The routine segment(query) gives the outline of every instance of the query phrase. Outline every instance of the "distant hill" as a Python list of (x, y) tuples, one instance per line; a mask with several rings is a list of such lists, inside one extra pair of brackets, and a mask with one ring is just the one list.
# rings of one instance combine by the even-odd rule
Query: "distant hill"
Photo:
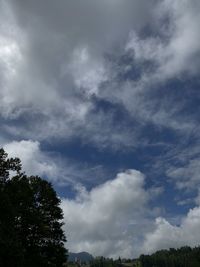
[(75, 262), (76, 259), (78, 259), (82, 261), (83, 262), (89, 262), (95, 258), (90, 254), (86, 252), (74, 253), (70, 252), (69, 254), (68, 261), (71, 262)]

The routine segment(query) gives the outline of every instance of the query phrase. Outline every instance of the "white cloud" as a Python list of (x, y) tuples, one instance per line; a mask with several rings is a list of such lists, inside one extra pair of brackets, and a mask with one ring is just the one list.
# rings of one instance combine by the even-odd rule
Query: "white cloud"
[[(164, 96), (162, 100), (156, 98), (155, 88), (161, 87), (163, 91), (171, 91), (171, 88), (167, 88), (162, 85), (167, 82), (174, 79), (182, 81), (190, 77), (195, 78), (199, 73), (200, 59), (199, 61), (200, 47), (200, 34), (198, 28), (200, 24), (199, 12), (200, 8), (199, 1), (194, 0), (178, 1), (164, 0), (155, 5), (154, 14), (154, 19), (151, 20), (152, 29), (153, 33), (142, 35), (133, 28), (129, 35), (128, 41), (125, 47), (125, 51), (131, 56), (133, 60), (132, 65), (140, 68), (141, 74), (138, 80), (127, 83), (115, 95), (116, 101), (122, 101), (125, 106), (133, 117), (139, 117), (141, 121), (154, 123), (157, 126), (168, 127), (176, 131), (184, 133), (190, 133), (196, 126), (198, 131), (197, 123), (182, 114), (181, 111), (184, 108), (185, 100), (177, 101), (172, 98)], [(184, 94), (186, 88), (182, 88)]]
[(106, 70), (101, 58), (96, 58), (91, 55), (86, 47), (82, 47), (74, 50), (70, 63), (66, 66), (66, 69), (64, 74), (69, 73), (71, 73), (74, 79), (75, 85), (84, 92), (85, 92), (86, 96), (86, 97), (90, 97), (92, 95), (98, 95), (98, 90), (101, 83), (106, 81), (108, 79), (108, 75), (106, 72)]
[(24, 141), (26, 140), (21, 140), (23, 141), (13, 141), (3, 146), (9, 157), (17, 157), (21, 159), (23, 170), (29, 175), (33, 175), (46, 176), (50, 178), (51, 179), (57, 176), (57, 168), (55, 164), (52, 160), (51, 160), (40, 150), (40, 146), (39, 142), (30, 140)]
[(146, 217), (148, 213), (147, 207), (151, 194), (144, 189), (144, 176), (139, 171), (129, 170), (123, 173), (119, 173), (115, 179), (107, 182), (95, 188), (88, 192), (82, 187), (78, 190), (76, 198), (72, 200), (68, 199), (62, 199), (62, 206), (64, 213), (66, 225), (66, 231), (68, 239), (68, 246), (71, 251), (88, 251), (95, 255), (100, 255), (116, 257), (122, 256), (125, 257), (132, 257), (138, 253), (139, 248), (137, 247), (140, 240), (139, 236), (146, 232), (148, 228), (151, 229), (151, 222)]
[[(148, 74), (143, 72), (143, 78), (153, 81), (157, 81), (176, 77), (186, 72), (190, 74), (197, 74), (200, 62), (194, 59), (200, 54), (200, 47), (199, 43), (200, 37), (198, 26), (200, 23), (199, 13), (200, 7), (199, 2), (195, 0), (189, 1), (190, 0), (182, 1), (177, 0), (173, 1), (169, 0), (160, 1), (160, 4), (155, 7), (155, 22), (161, 26), (161, 29), (157, 29), (159, 33), (155, 36), (140, 38), (134, 31), (130, 35), (129, 40), (126, 46), (126, 50), (133, 50), (133, 55), (135, 60), (140, 62), (149, 60), (156, 64), (156, 72), (154, 68), (152, 73)], [(164, 28), (163, 18), (168, 18), (168, 25)]]
[(171, 247), (175, 248), (187, 245), (193, 247), (199, 245), (200, 235), (199, 229), (200, 227), (200, 208), (199, 206), (192, 209), (188, 212), (187, 216), (183, 218), (179, 226), (175, 226), (169, 223), (166, 219), (162, 218), (157, 218), (155, 224), (155, 230), (147, 234), (145, 240), (144, 244), (143, 249), (145, 253), (151, 253), (157, 250), (166, 249)]
[[(194, 128), (198, 128), (197, 123), (182, 114), (181, 111), (184, 107), (185, 101), (183, 100), (177, 101), (170, 97), (168, 99), (166, 92), (171, 90), (171, 88), (166, 88), (164, 84), (173, 79), (177, 79), (183, 80), (189, 77), (196, 77), (199, 73), (200, 36), (198, 28), (200, 24), (199, 13), (200, 9), (199, 2), (195, 1), (167, 1), (160, 1), (160, 4), (155, 7), (155, 11), (153, 34), (142, 35), (133, 28), (129, 35), (128, 41), (125, 47), (125, 51), (132, 57), (132, 66), (137, 69), (138, 65), (141, 72), (139, 78), (132, 82), (124, 83), (121, 89), (114, 91), (114, 96), (111, 94), (114, 101), (122, 102), (134, 118), (140, 118), (140, 121), (153, 123), (157, 126), (165, 126), (177, 131), (184, 133), (191, 132)], [(156, 91), (160, 86), (163, 91), (163, 100), (156, 98)], [(186, 88), (182, 88), (184, 94)], [(109, 98), (109, 91), (106, 96)], [(164, 19), (168, 22), (163, 23)]]
[(198, 188), (200, 184), (200, 175), (199, 177), (200, 169), (200, 161), (199, 157), (196, 156), (196, 158), (192, 159), (187, 162), (186, 161), (182, 167), (172, 167), (167, 171), (166, 175), (172, 179), (172, 181), (176, 183), (177, 188), (182, 189), (193, 190)]
[(182, 71), (198, 72), (198, 68), (199, 64), (198, 60), (194, 59), (199, 56), (200, 51), (200, 47), (199, 43), (200, 37), (199, 28), (198, 26), (200, 23), (199, 13), (200, 7), (199, 1), (194, 0), (190, 1), (176, 1), (166, 0), (164, 3), (164, 9), (166, 5), (171, 6), (171, 11), (174, 17), (174, 22), (173, 20), (175, 30), (170, 43), (169, 44), (169, 54), (171, 57), (164, 68), (167, 74), (171, 75), (175, 75)]
[(25, 171), (27, 175), (38, 175), (60, 186), (77, 186), (77, 184), (86, 182), (91, 185), (95, 184), (96, 186), (96, 181), (93, 180), (93, 176), (98, 177), (100, 183), (106, 180), (105, 176), (109, 172), (101, 165), (95, 165), (83, 162), (75, 161), (71, 160), (64, 155), (61, 157), (59, 153), (53, 152), (43, 151), (41, 148), (40, 142), (31, 140), (12, 141), (10, 142), (7, 140), (2, 139), (0, 143), (5, 150), (9, 157), (17, 157), (21, 160), (22, 166), (22, 171)]

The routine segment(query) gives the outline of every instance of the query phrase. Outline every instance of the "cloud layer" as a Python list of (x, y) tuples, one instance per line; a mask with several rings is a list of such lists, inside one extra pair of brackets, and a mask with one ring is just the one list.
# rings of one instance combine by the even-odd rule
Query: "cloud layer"
[[(92, 116), (95, 108), (94, 96), (107, 101), (122, 103), (135, 120), (140, 113), (140, 120), (144, 121), (149, 120), (156, 124), (161, 124), (164, 120), (168, 127), (178, 128), (178, 124), (187, 127), (194, 127), (176, 116), (179, 110), (178, 106), (169, 113), (166, 109), (171, 107), (163, 105), (155, 114), (156, 99), (150, 99), (147, 90), (156, 83), (170, 78), (179, 77), (186, 72), (195, 75), (199, 65), (198, 59), (199, 47), (198, 15), (199, 5), (195, 0), (183, 2), (166, 0), (159, 3), (155, 1), (104, 1), (100, 2), (87, 0), (83, 3), (77, 0), (73, 4), (69, 1), (49, 1), (47, 6), (44, 1), (29, 1), (23, 4), (19, 1), (1, 1), (1, 19), (0, 40), (2, 59), (0, 63), (1, 79), (1, 116), (5, 118), (22, 120), (24, 124), (6, 125), (5, 129), (9, 134), (21, 136), (27, 139), (35, 137), (40, 140), (52, 137), (72, 138), (75, 134), (81, 136), (84, 131), (83, 137), (87, 142), (103, 128), (95, 121), (104, 120), (105, 136), (112, 127), (115, 134), (119, 130), (114, 128), (108, 114), (97, 112), (96, 116)], [(116, 83), (116, 67), (107, 57), (116, 57), (127, 53), (132, 59), (131, 65), (140, 68), (140, 79), (127, 84), (122, 79), (122, 83)], [(141, 32), (148, 23), (151, 33), (142, 38)], [(102, 140), (102, 144), (117, 143), (113, 135), (108, 136), (109, 141)], [(121, 72), (131, 67), (118, 64), (117, 68)], [(32, 121), (33, 128), (28, 126), (27, 119)], [(131, 137), (124, 135), (121, 139), (127, 141)], [(92, 141), (97, 145), (101, 136)], [(155, 25), (161, 25), (160, 29)], [(148, 63), (149, 67), (145, 67)]]

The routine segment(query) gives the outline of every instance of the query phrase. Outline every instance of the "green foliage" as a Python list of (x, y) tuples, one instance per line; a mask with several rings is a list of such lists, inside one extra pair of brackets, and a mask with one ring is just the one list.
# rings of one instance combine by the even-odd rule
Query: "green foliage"
[(162, 250), (155, 253), (150, 256), (148, 255), (141, 255), (140, 258), (141, 267), (191, 267), (195, 267), (200, 266), (200, 247), (198, 247), (191, 249), (192, 248), (186, 246), (179, 249)]
[[(21, 171), (21, 164), (19, 159), (8, 159), (6, 154), (3, 149), (0, 149), (0, 236), (0, 266), (25, 267), (25, 266), (34, 267), (54, 267), (61, 267), (66, 260), (66, 249), (63, 247), (66, 240), (62, 227), (63, 223), (62, 222), (63, 216), (61, 208), (59, 206), (60, 202), (51, 184), (37, 176), (28, 177), (23, 173)], [(9, 179), (9, 175), (10, 171), (15, 171), (16, 175), (11, 179)]]

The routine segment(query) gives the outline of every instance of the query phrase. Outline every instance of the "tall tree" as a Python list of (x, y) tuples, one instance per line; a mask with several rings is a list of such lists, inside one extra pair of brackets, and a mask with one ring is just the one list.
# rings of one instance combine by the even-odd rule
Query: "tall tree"
[[(23, 173), (21, 171), (21, 164), (19, 159), (8, 159), (7, 155), (2, 148), (0, 151), (0, 171), (1, 183), (0, 200), (4, 203), (1, 207), (2, 211), (0, 218), (0, 266), (22, 266), (28, 266), (32, 267), (36, 266), (40, 267), (61, 267), (66, 260), (67, 251), (64, 246), (65, 241), (66, 241), (62, 226), (63, 213), (59, 205), (60, 204), (60, 200), (57, 196), (55, 191), (50, 183), (37, 176), (28, 177)], [(15, 171), (16, 175), (11, 179), (9, 179), (9, 171)]]

